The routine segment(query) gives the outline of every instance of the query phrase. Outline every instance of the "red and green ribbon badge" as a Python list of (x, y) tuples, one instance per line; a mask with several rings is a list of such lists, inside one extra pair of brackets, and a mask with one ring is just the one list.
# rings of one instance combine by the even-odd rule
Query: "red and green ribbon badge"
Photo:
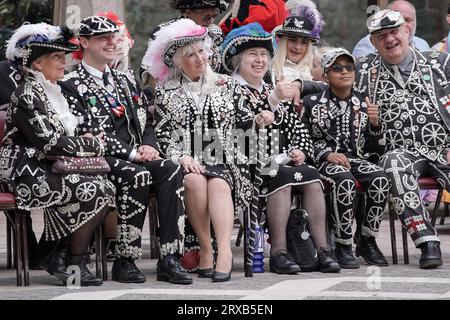
[(90, 98), (89, 96), (89, 103), (93, 106), (95, 106), (97, 101), (97, 98), (95, 96), (91, 96)]

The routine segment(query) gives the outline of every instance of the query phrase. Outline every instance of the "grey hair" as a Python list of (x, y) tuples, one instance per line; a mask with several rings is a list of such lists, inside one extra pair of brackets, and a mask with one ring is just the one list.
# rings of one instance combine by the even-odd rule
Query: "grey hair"
[[(245, 51), (249, 49), (247, 49), (243, 51), (236, 55), (231, 58), (231, 70), (235, 73), (239, 73), (239, 68), (241, 64), (242, 60), (242, 57)], [(269, 50), (266, 49), (267, 53), (268, 58), (269, 57), (268, 69), (266, 73), (266, 74), (270, 74), (271, 73), (272, 65), (272, 59), (270, 58), (270, 54)]]
[[(206, 57), (209, 59), (213, 53), (211, 49), (212, 44), (212, 40), (208, 35), (205, 40), (201, 40), (185, 46), (178, 49), (173, 57), (173, 61), (175, 66), (170, 69), (170, 73), (166, 81), (175, 80), (182, 78), (184, 74), (182, 70), (179, 66), (181, 62), (181, 58), (193, 52), (195, 48), (203, 48), (206, 54)], [(209, 94), (215, 91), (217, 87), (218, 76), (211, 68), (209, 63), (207, 63), (205, 74), (203, 76), (202, 94)]]

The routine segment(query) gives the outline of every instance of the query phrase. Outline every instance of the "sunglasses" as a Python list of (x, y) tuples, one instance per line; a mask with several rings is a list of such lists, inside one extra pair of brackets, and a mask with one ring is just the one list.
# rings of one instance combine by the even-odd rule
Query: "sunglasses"
[(341, 73), (344, 69), (344, 68), (348, 71), (346, 72), (351, 72), (355, 71), (355, 65), (353, 64), (339, 65), (341, 64), (334, 64), (327, 70), (330, 71), (330, 70), (337, 73)]

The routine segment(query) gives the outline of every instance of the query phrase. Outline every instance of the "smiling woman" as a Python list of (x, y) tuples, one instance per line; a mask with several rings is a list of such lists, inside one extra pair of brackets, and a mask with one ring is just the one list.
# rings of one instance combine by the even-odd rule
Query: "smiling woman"
[(89, 155), (103, 156), (105, 150), (103, 137), (88, 135), (78, 136), (79, 119), (70, 112), (68, 102), (61, 93), (61, 88), (56, 82), (64, 77), (65, 55), (79, 48), (68, 41), (74, 35), (67, 29), (42, 23), (24, 25), (15, 32), (8, 44), (6, 55), (9, 60), (23, 70), (26, 77), (13, 93), (9, 107), (4, 139), (2, 147), (0, 173), (2, 187), (14, 194), (18, 209), (30, 211), (44, 210), (45, 232), (45, 240), (59, 241), (54, 250), (42, 261), (42, 267), (65, 284), (71, 275), (67, 270), (68, 265), (76, 265), (80, 268), (81, 286), (97, 286), (102, 284), (102, 280), (92, 275), (86, 265), (88, 260), (87, 249), (91, 237), (97, 225), (101, 223), (108, 211), (115, 206), (115, 187), (106, 177), (99, 175), (69, 174), (56, 174), (50, 170), (54, 162), (50, 157), (85, 157)]
[(290, 17), (286, 18), (282, 26), (275, 28), (274, 32), (277, 38), (278, 46), (273, 59), (272, 81), (275, 83), (283, 76), (285, 80), (291, 82), (295, 80), (312, 80), (313, 56), (312, 44), (320, 40), (320, 35), (323, 25), (323, 21), (322, 16), (311, 1), (305, 1), (301, 5), (296, 8)]

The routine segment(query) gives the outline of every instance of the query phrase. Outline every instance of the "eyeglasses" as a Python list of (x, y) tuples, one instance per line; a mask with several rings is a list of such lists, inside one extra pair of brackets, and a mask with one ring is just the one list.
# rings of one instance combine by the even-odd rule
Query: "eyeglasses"
[(351, 72), (355, 71), (355, 65), (353, 64), (339, 65), (341, 64), (334, 64), (327, 70), (331, 71), (330, 70), (337, 73), (341, 73), (344, 69), (344, 68), (348, 71), (346, 72)]

